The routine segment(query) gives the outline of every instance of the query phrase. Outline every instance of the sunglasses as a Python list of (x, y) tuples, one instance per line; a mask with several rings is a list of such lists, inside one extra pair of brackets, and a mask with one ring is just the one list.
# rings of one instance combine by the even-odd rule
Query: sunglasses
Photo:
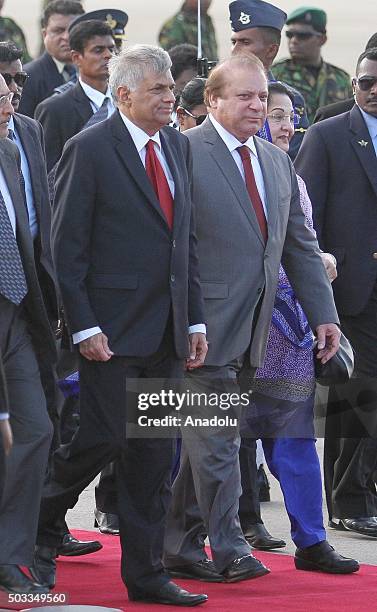
[(377, 77), (367, 76), (363, 77), (354, 79), (355, 84), (356, 83), (360, 90), (365, 92), (371, 90), (373, 86), (377, 83)]
[(317, 37), (322, 35), (319, 33), (298, 31), (294, 31), (290, 30), (292, 31), (287, 31), (285, 32), (286, 36), (289, 40), (293, 38), (295, 36), (297, 40), (301, 40), (302, 41), (307, 40), (313, 37)]
[(186, 109), (182, 107), (181, 107), (185, 114), (186, 114), (195, 120), (197, 126), (202, 124), (203, 123), (207, 116), (206, 114), (202, 115), (195, 115), (190, 112)]
[(1, 73), (5, 81), (8, 88), (12, 81), (13, 80), (18, 87), (23, 87), (29, 75), (25, 72), (19, 72), (14, 75), (12, 75), (8, 73)]

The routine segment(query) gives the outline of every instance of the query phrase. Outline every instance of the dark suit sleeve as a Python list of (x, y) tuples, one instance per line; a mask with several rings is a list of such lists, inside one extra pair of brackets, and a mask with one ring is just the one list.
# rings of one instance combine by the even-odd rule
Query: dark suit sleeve
[(44, 141), (47, 169), (48, 173), (60, 159), (64, 145), (60, 124), (61, 119), (57, 107), (56, 100), (52, 98), (49, 98), (38, 105), (35, 110), (35, 118), (41, 123), (44, 134)]
[(290, 162), (292, 193), (287, 231), (282, 256), (282, 264), (293, 287), (295, 293), (309, 321), (310, 326), (314, 331), (319, 324), (329, 323), (339, 323), (338, 317), (332, 293), (332, 289), (322, 262), (316, 238), (306, 225), (305, 217), (300, 204), (300, 195), (296, 175)]
[(196, 231), (196, 218), (194, 205), (192, 195), (192, 188), (193, 184), (192, 175), (192, 156), (189, 142), (187, 139), (187, 146), (186, 161), (190, 185), (191, 199), (190, 239), (189, 244), (189, 288), (188, 309), (189, 325), (205, 323), (204, 302), (202, 295), (200, 283), (197, 236)]
[(328, 192), (329, 172), (329, 167), (328, 156), (325, 143), (321, 133), (320, 126), (314, 126), (309, 129), (295, 162), (295, 167), (297, 172), (304, 180), (312, 203), (314, 227), (317, 233), (317, 238), (321, 248), (325, 249), (324, 242), (324, 234), (325, 210)]
[(82, 150), (81, 144), (75, 138), (67, 143), (57, 169), (56, 178), (56, 187), (52, 221), (52, 252), (56, 275), (62, 298), (68, 325), (71, 333), (81, 331), (98, 325), (97, 319), (91, 307), (86, 287), (86, 279), (89, 267), (91, 244), (91, 227), (95, 213), (96, 181), (94, 163), (95, 151)]
[(0, 413), (5, 413), (9, 412), (9, 406), (6, 381), (1, 352), (0, 353)]

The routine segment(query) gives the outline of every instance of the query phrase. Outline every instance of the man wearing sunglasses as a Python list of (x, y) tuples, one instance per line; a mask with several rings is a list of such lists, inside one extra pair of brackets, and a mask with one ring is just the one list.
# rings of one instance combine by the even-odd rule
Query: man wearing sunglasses
[(296, 169), (305, 181), (312, 202), (315, 227), (321, 248), (334, 253), (338, 264), (338, 277), (333, 284), (334, 296), (343, 332), (350, 340), (355, 352), (355, 377), (345, 385), (330, 388), (327, 415), (325, 445), (325, 479), (328, 509), (332, 527), (337, 525), (333, 519), (339, 519), (339, 528), (353, 531), (377, 539), (377, 496), (374, 476), (377, 466), (377, 440), (373, 420), (376, 416), (377, 338), (376, 318), (377, 314), (377, 156), (377, 48), (366, 50), (359, 58), (353, 83), (356, 104), (350, 111), (315, 124), (308, 131), (296, 161)]
[(351, 94), (351, 87), (350, 78), (347, 72), (323, 60), (321, 50), (327, 39), (326, 32), (327, 15), (322, 9), (306, 7), (299, 7), (289, 14), (286, 23), (287, 27), (286, 32), (289, 51), (291, 58), (280, 61), (274, 64), (273, 71), (275, 78), (284, 82), (298, 89), (304, 95), (309, 120), (312, 124), (317, 109), (321, 106), (349, 98)]

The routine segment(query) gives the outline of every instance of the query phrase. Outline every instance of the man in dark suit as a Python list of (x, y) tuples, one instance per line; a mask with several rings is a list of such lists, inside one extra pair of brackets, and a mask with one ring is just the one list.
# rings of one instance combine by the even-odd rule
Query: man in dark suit
[[(377, 538), (377, 497), (374, 475), (377, 465), (377, 441), (371, 432), (377, 407), (371, 400), (377, 374), (377, 239), (375, 230), (377, 223), (377, 141), (377, 49), (363, 52), (358, 61), (353, 85), (356, 104), (350, 111), (316, 124), (308, 131), (296, 162), (297, 171), (305, 180), (313, 206), (313, 214), (320, 247), (336, 256), (338, 264), (338, 278), (333, 282), (334, 295), (343, 331), (350, 340), (355, 352), (355, 377), (347, 385), (330, 389), (327, 413), (325, 448), (325, 480), (329, 518), (339, 518), (341, 528)], [(363, 427), (358, 418), (361, 412), (366, 419)]]
[(66, 146), (58, 166), (52, 235), (54, 260), (68, 325), (79, 351), (80, 395), (80, 426), (71, 443), (55, 452), (51, 478), (46, 487), (41, 506), (40, 525), (35, 569), (45, 583), (54, 584), (53, 563), (59, 536), (54, 522), (72, 506), (83, 489), (108, 462), (115, 459), (116, 465), (122, 556), (121, 571), (130, 599), (180, 605), (196, 605), (207, 600), (206, 595), (192, 595), (172, 583), (161, 562), (166, 514), (170, 499), (170, 476), (173, 454), (173, 439), (128, 438), (129, 400), (126, 396), (126, 378), (182, 378), (184, 360), (189, 354), (191, 367), (201, 366), (207, 350), (190, 192), (191, 158), (187, 139), (168, 126), (174, 102), (171, 60), (166, 52), (154, 46), (138, 45), (124, 51), (110, 61), (110, 84), (119, 110), (108, 119), (72, 138)]
[(63, 94), (53, 96), (45, 100), (38, 105), (35, 111), (35, 116), (41, 123), (44, 130), (48, 173), (52, 169), (60, 158), (66, 141), (80, 131), (97, 112), (106, 119), (114, 110), (108, 83), (108, 63), (115, 49), (115, 44), (110, 26), (103, 22), (96, 19), (79, 23), (70, 30), (69, 37), (69, 43), (72, 50), (72, 59), (78, 70), (78, 83)]
[(20, 105), (20, 112), (33, 118), (36, 106), (43, 100), (51, 95), (54, 89), (70, 79), (75, 72), (71, 62), (70, 48), (68, 42), (68, 26), (76, 16), (85, 13), (81, 3), (74, 0), (52, 0), (45, 9), (41, 21), (45, 51), (42, 56), (25, 65), (25, 71), (29, 74), (29, 78), (24, 88), (24, 95)]
[[(0, 71), (13, 95), (12, 106), (16, 112), (10, 117), (8, 128), (8, 135), (18, 147), (21, 159), (21, 165), (30, 230), (34, 245), (35, 263), (39, 281), (52, 330), (56, 331), (58, 316), (58, 309), (50, 245), (51, 213), (48, 191), (43, 132), (40, 124), (35, 120), (17, 112), (22, 95), (25, 76), (21, 61), (22, 51), (11, 42), (0, 43)], [(57, 392), (55, 377), (51, 377), (48, 385), (45, 389), (47, 404), (49, 415), (54, 427), (54, 436), (51, 448), (56, 448), (59, 442), (59, 424)], [(59, 555), (68, 555), (83, 554), (97, 550), (100, 546), (98, 542), (81, 542), (68, 533), (59, 551)]]
[(12, 93), (0, 75), (0, 341), (0, 348), (9, 398), (10, 421), (14, 437), (14, 445), (8, 458), (3, 498), (0, 509), (0, 588), (10, 593), (22, 592), (32, 594), (45, 593), (47, 589), (31, 581), (18, 567), (30, 565), (33, 556), (38, 520), (40, 499), (52, 434), (52, 427), (47, 413), (44, 386), (45, 380), (56, 359), (55, 345), (36, 272), (33, 245), (20, 177), (20, 162), (18, 149), (7, 137), (9, 120), (14, 111), (11, 103)]

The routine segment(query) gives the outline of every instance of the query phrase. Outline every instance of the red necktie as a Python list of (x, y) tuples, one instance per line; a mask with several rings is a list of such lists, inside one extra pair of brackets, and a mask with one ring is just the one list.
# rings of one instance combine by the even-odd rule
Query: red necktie
[(152, 184), (167, 222), (170, 229), (173, 227), (173, 198), (168, 183), (167, 179), (161, 164), (156, 154), (153, 141), (149, 140), (146, 146), (146, 157), (145, 164), (146, 172)]
[(237, 147), (237, 150), (241, 158), (245, 174), (245, 179), (247, 190), (249, 194), (258, 222), (264, 241), (266, 244), (268, 235), (267, 228), (267, 223), (261, 199), (257, 188), (250, 156), (250, 149), (246, 146)]

